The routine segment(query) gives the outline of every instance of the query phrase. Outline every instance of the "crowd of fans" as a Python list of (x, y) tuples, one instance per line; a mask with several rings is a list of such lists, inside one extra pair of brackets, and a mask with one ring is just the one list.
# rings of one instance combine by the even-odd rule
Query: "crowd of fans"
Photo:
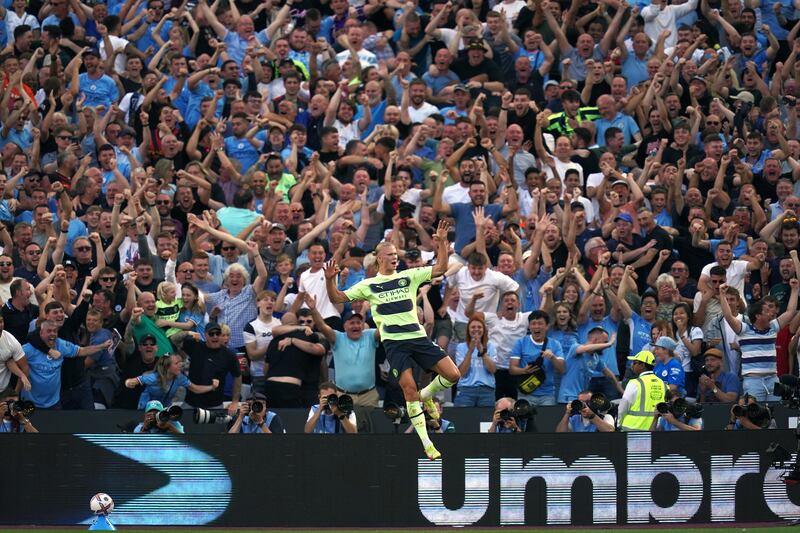
[[(366, 303), (333, 304), (326, 291), (325, 262), (333, 258), (344, 267), (336, 282), (342, 291), (375, 274), (375, 246), (385, 240), (397, 246), (401, 269), (428, 266), (436, 253), (432, 237), (439, 218), (453, 221), (448, 274), (421, 288), (416, 308), (430, 338), (452, 356), (462, 375), (451, 399), (455, 406), (489, 406), (522, 398), (534, 406), (563, 405), (601, 391), (610, 401), (621, 396), (633, 354), (650, 350), (672, 396), (701, 402), (772, 401), (777, 375), (797, 373), (800, 173), (797, 118), (800, 76), (800, 3), (796, 0), (648, 1), (454, 0), (215, 0), (131, 0), (90, 3), (79, 0), (8, 0), (0, 10), (0, 165), (0, 299), (0, 389), (44, 409), (140, 408), (160, 412), (177, 400), (202, 409), (227, 405), (240, 430), (254, 432), (273, 423), (252, 411), (253, 403), (310, 409), (306, 431), (353, 430), (357, 420), (329, 405), (329, 394), (348, 394), (357, 410), (403, 398), (382, 359), (381, 338)], [(3, 430), (25, 427), (5, 408)], [(614, 425), (602, 416), (589, 425), (602, 430)]]

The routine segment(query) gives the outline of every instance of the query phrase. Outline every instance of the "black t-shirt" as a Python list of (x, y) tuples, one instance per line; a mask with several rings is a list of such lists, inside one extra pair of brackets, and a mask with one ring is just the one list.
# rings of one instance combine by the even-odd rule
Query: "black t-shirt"
[(319, 384), (320, 370), (320, 357), (309, 354), (295, 346), (289, 345), (283, 351), (278, 348), (279, 342), (286, 338), (296, 338), (304, 341), (321, 344), (328, 348), (327, 340), (319, 334), (313, 333), (310, 337), (299, 331), (295, 331), (274, 337), (267, 349), (266, 356), (266, 361), (269, 366), (266, 377), (291, 377), (302, 380), (303, 386), (316, 388)]
[(216, 390), (202, 394), (196, 394), (190, 391), (186, 392), (186, 400), (192, 407), (213, 408), (223, 403), (223, 385), (228, 374), (235, 378), (241, 376), (239, 361), (234, 353), (225, 346), (215, 349), (209, 348), (205, 342), (199, 342), (191, 338), (186, 338), (183, 342), (183, 349), (188, 355), (190, 359), (189, 379), (192, 383), (200, 385), (211, 385), (213, 379), (219, 379), (220, 387)]
[(138, 352), (136, 352), (124, 361), (119, 360), (121, 368), (120, 375), (121, 385), (117, 390), (112, 404), (114, 408), (134, 410), (138, 408), (138, 403), (141, 395), (144, 390), (144, 386), (138, 386), (132, 389), (125, 387), (123, 382), (127, 379), (137, 377), (143, 374), (154, 370), (157, 359), (150, 363), (145, 363)]
[(4, 321), (4, 330), (9, 332), (21, 344), (25, 344), (27, 338), (30, 322), (39, 317), (39, 309), (37, 305), (29, 304), (20, 311), (13, 306), (9, 300), (2, 306), (2, 313)]
[(498, 64), (485, 59), (478, 65), (470, 65), (465, 53), (464, 58), (460, 58), (453, 62), (451, 69), (454, 72), (463, 80), (467, 80), (478, 75), (485, 74), (488, 76), (488, 81), (503, 81), (503, 74)]

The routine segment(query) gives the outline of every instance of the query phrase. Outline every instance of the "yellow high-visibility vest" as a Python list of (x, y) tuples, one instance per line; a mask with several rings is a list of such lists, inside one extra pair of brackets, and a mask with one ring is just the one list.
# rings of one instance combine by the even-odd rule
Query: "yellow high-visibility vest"
[(620, 425), (624, 431), (649, 431), (656, 413), (656, 405), (665, 401), (666, 385), (661, 379), (650, 371), (643, 373), (630, 382), (636, 384), (637, 388), (637, 393), (635, 399)]

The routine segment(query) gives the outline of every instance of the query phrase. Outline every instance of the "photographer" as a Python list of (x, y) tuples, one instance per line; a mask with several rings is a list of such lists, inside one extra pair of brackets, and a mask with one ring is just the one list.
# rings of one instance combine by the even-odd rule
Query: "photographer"
[(253, 399), (239, 405), (239, 413), (228, 433), (232, 434), (239, 433), (265, 433), (263, 434), (286, 433), (280, 418), (276, 413), (267, 410), (267, 405), (266, 396), (261, 393), (255, 393)]
[(346, 433), (357, 433), (357, 423), (356, 416), (352, 409), (352, 405), (349, 406), (349, 413), (346, 405), (340, 405), (338, 399), (334, 404), (333, 397), (351, 398), (347, 395), (339, 395), (334, 382), (323, 382), (319, 387), (319, 403), (311, 407), (304, 429), (305, 433), (319, 433), (323, 434)]
[(690, 404), (682, 397), (678, 394), (667, 392), (667, 402), (659, 403), (656, 407), (656, 415), (651, 426), (651, 431), (698, 431), (703, 429), (702, 406), (695, 404)]
[(19, 408), (19, 397), (13, 390), (9, 389), (0, 394), (0, 426), (0, 433), (38, 433), (38, 431), (33, 425), (28, 417), (33, 411), (29, 412), (27, 417)]
[(180, 434), (184, 434), (184, 428), (180, 422), (166, 417), (159, 417), (158, 415), (165, 410), (161, 402), (156, 400), (151, 400), (146, 404), (144, 421), (138, 424), (134, 429), (133, 433), (146, 433), (161, 434), (165, 433)]
[(719, 350), (715, 348), (707, 349), (704, 355), (704, 362), (703, 373), (699, 376), (698, 389), (698, 401), (705, 403), (712, 402), (722, 402), (726, 403), (735, 402), (738, 396), (739, 382), (735, 374), (723, 371), (723, 353)]
[(747, 393), (739, 399), (738, 403), (731, 408), (731, 416), (726, 429), (731, 430), (751, 430), (772, 429), (776, 429), (776, 423), (769, 408), (758, 404), (755, 398)]
[(511, 398), (506, 397), (498, 400), (495, 404), (495, 408), (492, 421), (486, 433), (507, 433), (536, 432), (536, 426), (533, 419), (536, 410), (525, 400), (517, 400), (516, 402)]
[[(579, 393), (578, 398), (566, 406), (565, 413), (556, 428), (556, 432), (613, 432), (615, 429), (613, 417), (606, 412), (599, 410), (595, 407), (601, 403), (606, 404), (606, 408), (611, 407), (604, 395), (597, 395), (597, 401), (594, 401), (593, 394), (589, 391), (583, 391)], [(576, 409), (579, 403), (580, 409)]]

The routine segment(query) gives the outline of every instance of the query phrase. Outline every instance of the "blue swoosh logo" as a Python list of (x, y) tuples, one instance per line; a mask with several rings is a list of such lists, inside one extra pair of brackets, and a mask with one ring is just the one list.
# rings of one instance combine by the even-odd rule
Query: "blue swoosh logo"
[[(203, 525), (218, 519), (228, 508), (232, 494), (232, 485), (227, 469), (220, 461), (179, 438), (165, 435), (117, 435), (77, 434), (75, 436), (162, 473), (168, 477), (170, 483), (143, 496), (135, 496), (115, 506), (111, 519), (115, 524), (130, 525)], [(113, 499), (116, 495), (107, 488), (98, 486), (97, 491), (107, 491)], [(94, 516), (80, 522), (84, 524), (92, 524)], [(120, 477), (134, 473), (120, 471)]]

